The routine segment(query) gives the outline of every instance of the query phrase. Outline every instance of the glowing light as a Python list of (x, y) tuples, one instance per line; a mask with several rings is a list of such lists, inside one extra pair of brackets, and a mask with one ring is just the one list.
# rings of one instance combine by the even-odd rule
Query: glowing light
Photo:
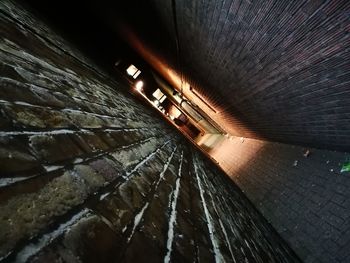
[(157, 89), (153, 94), (152, 93), (153, 97), (160, 101), (162, 103), (166, 98), (166, 97), (160, 89)]
[(126, 72), (127, 70), (128, 75), (133, 76), (138, 70), (135, 66), (131, 64), (127, 69)]
[(138, 77), (141, 72), (140, 70), (133, 65), (131, 64), (127, 69), (126, 71), (128, 75), (132, 76), (135, 80)]
[(141, 92), (144, 84), (143, 81), (138, 81), (137, 83), (136, 81), (135, 87), (137, 91)]
[(158, 100), (154, 100), (153, 103), (155, 106), (159, 106), (160, 104)]
[(139, 69), (133, 76), (134, 80), (135, 79), (140, 75), (141, 71)]
[(178, 118), (182, 113), (177, 107), (173, 106), (171, 106), (171, 108), (169, 110), (169, 115), (173, 116), (174, 118)]

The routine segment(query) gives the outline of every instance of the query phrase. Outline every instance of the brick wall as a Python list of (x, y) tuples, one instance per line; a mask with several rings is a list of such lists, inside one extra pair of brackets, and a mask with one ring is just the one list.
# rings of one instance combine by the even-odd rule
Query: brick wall
[[(159, 58), (167, 57), (170, 67), (177, 68), (194, 89), (210, 102), (217, 112), (212, 117), (220, 123), (233, 135), (257, 138), (329, 149), (350, 150), (350, 91), (349, 59), (350, 51), (349, 14), (350, 2), (345, 0), (311, 1), (306, 0), (290, 1), (273, 0), (267, 1), (214, 0), (212, 1), (176, 1), (176, 9), (179, 35), (181, 68), (171, 62), (177, 54), (176, 50), (152, 49), (154, 39), (145, 40), (149, 47)], [(169, 30), (174, 30), (174, 24), (167, 18), (172, 16), (167, 2), (152, 0), (158, 11), (162, 13), (163, 23), (168, 25)]]
[(132, 262), (190, 261), (207, 262), (217, 261), (286, 262), (300, 262), (294, 254), (233, 183), (207, 159), (194, 149), (171, 127), (152, 111), (139, 104), (125, 91), (127, 87), (123, 82), (112, 79), (32, 15), (16, 3), (2, 0), (0, 16), (0, 64), (1, 71), (0, 90), (0, 262), (109, 262), (113, 261)]

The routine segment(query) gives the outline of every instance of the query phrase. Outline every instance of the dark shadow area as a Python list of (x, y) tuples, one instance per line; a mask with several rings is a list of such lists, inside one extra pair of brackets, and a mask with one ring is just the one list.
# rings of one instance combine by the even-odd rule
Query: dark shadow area
[(125, 42), (118, 32), (118, 27), (122, 26), (125, 24), (129, 25), (132, 30), (135, 30), (144, 38), (159, 44), (159, 46), (168, 46), (171, 42), (170, 37), (161, 26), (151, 6), (144, 1), (82, 1), (74, 2), (67, 0), (58, 1), (23, 1), (25, 5), (29, 6), (43, 19), (64, 36), (67, 40), (71, 42), (87, 55), (110, 72), (113, 71), (113, 67), (116, 61), (125, 59), (146, 67), (147, 63)]

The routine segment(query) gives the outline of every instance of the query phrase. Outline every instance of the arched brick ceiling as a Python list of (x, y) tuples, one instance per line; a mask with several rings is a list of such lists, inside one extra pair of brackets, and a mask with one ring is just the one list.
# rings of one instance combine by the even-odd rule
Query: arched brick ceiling
[[(104, 0), (87, 2), (84, 8), (88, 5), (96, 17), (92, 18), (108, 26), (110, 36), (100, 42), (112, 39), (119, 32), (142, 56), (166, 78), (174, 83), (179, 83), (179, 76), (212, 105), (216, 112), (211, 112), (197, 100), (199, 106), (205, 110), (230, 133), (239, 136), (250, 137), (331, 149), (350, 151), (350, 4), (349, 0), (330, 0), (326, 1), (314, 0), (268, 0), (264, 1), (242, 0), (154, 0), (105, 1)], [(175, 3), (180, 55), (178, 61), (172, 3)], [(113, 44), (104, 50), (97, 49), (107, 57), (111, 57)], [(191, 94), (185, 84), (184, 93)]]
[[(216, 115), (230, 132), (240, 136), (263, 137), (271, 140), (345, 150), (350, 150), (350, 21), (350, 2), (346, 0), (340, 1), (250, 1), (246, 0), (238, 1), (226, 0), (198, 1), (175, 0), (180, 48), (180, 69), (176, 61), (176, 53), (175, 44), (155, 49), (152, 44), (161, 39), (161, 35), (157, 36), (157, 28), (153, 28), (156, 37), (151, 38), (139, 37), (144, 44), (143, 48), (166, 64), (178, 73), (182, 72), (186, 81), (218, 110)], [(171, 6), (171, 1), (151, 0), (151, 4), (160, 19), (159, 23), (163, 25), (172, 36), (172, 41), (176, 41)], [(245, 127), (237, 129), (237, 125)]]

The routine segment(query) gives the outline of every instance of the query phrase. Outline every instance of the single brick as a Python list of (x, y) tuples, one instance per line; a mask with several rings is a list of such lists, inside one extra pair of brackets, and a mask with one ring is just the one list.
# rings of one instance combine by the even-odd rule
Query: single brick
[(27, 144), (26, 140), (22, 138), (9, 136), (10, 137), (0, 137), (0, 175), (4, 177), (11, 176), (28, 176), (36, 172), (38, 173), (42, 171), (41, 162), (30, 152), (26, 146)]
[(38, 159), (42, 159), (45, 163), (53, 163), (71, 159), (76, 158), (83, 154), (83, 151), (73, 142), (68, 134), (59, 134), (57, 135), (34, 135), (29, 138), (30, 146), (32, 148)]

